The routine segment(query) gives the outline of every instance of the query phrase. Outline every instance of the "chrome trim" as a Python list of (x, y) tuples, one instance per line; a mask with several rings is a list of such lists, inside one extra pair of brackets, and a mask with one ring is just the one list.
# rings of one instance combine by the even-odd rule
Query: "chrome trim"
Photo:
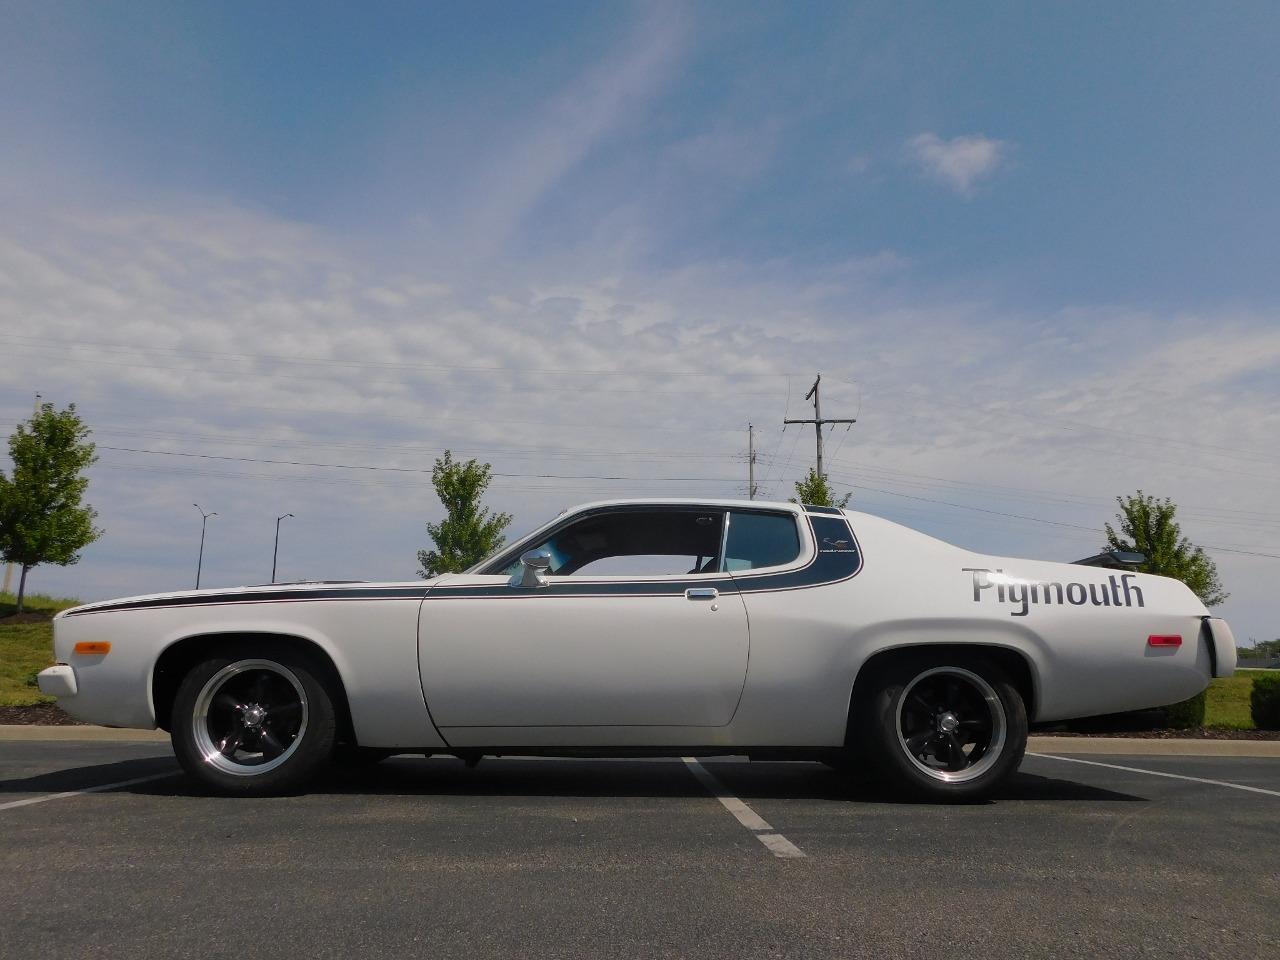
[(732, 511), (725, 508), (722, 512), (722, 534), (717, 561), (716, 572), (721, 573), (726, 572), (727, 541), (731, 519)]

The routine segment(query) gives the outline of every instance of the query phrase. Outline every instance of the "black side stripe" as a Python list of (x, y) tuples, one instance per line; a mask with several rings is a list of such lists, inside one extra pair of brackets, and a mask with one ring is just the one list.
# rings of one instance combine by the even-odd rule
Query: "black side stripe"
[(309, 601), (385, 600), (389, 599), (420, 600), (430, 588), (425, 584), (421, 586), (386, 588), (355, 588), (316, 590), (283, 590), (248, 593), (232, 592), (196, 596), (161, 598), (107, 603), (69, 612), (65, 616), (75, 616), (108, 611), (257, 603)]
[(746, 571), (715, 578), (626, 583), (552, 578), (547, 587), (527, 590), (514, 589), (504, 584), (391, 587), (353, 587), (318, 590), (287, 589), (249, 593), (232, 592), (189, 597), (159, 598), (111, 603), (65, 614), (71, 616), (110, 611), (290, 602), (392, 600), (445, 600), (471, 597), (514, 600), (529, 599), (606, 597), (610, 596), (659, 597), (682, 596), (688, 588), (712, 587), (722, 592), (748, 594), (808, 589), (839, 583), (858, 575), (863, 566), (862, 554), (855, 536), (843, 516), (808, 516), (810, 526), (817, 549), (808, 563), (794, 570), (757, 574)]

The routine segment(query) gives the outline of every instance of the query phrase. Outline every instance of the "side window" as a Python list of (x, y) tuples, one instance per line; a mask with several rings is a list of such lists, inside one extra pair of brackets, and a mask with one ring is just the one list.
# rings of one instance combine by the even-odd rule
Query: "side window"
[[(685, 510), (638, 510), (608, 512), (585, 517), (557, 531), (534, 549), (546, 549), (551, 555), (550, 576), (668, 576), (716, 572), (719, 568), (719, 554), (724, 521), (724, 512)], [(519, 566), (517, 561), (506, 569), (514, 573)]]
[(726, 546), (725, 568), (731, 572), (783, 565), (794, 561), (800, 554), (800, 543), (794, 515), (735, 511), (731, 513)]

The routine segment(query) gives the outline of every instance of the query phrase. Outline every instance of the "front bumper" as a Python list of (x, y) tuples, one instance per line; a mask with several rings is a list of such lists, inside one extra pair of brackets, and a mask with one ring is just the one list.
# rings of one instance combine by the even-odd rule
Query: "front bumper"
[(58, 664), (42, 671), (37, 675), (38, 686), (41, 692), (60, 699), (74, 697), (78, 692), (77, 678), (73, 667), (66, 664)]

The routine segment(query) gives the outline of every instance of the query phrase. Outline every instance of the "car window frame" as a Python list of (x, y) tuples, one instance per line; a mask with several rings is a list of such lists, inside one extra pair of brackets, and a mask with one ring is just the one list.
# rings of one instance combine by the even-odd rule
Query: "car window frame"
[(728, 508), (718, 505), (644, 503), (646, 504), (614, 504), (588, 509), (562, 516), (534, 531), (511, 547), (466, 572), (493, 575), (505, 575), (505, 568), (518, 561), (521, 555), (578, 522), (610, 513), (671, 512), (720, 515), (722, 524), (716, 571), (704, 573), (664, 574), (597, 575), (581, 577), (575, 574), (560, 577), (552, 575), (548, 583), (627, 582), (672, 581), (693, 578), (703, 579), (722, 578), (728, 575), (720, 570), (724, 563), (725, 534), (728, 524)]
[[(811, 562), (816, 553), (810, 525), (802, 508), (790, 509), (780, 506), (756, 508), (725, 504), (703, 503), (622, 503), (590, 508), (558, 517), (530, 533), (515, 544), (465, 572), (470, 574), (503, 575), (506, 567), (519, 560), (521, 555), (571, 525), (587, 518), (607, 513), (660, 512), (720, 513), (723, 518), (717, 571), (702, 573), (640, 575), (601, 575), (589, 577), (570, 576), (549, 578), (549, 584), (574, 583), (667, 582), (694, 580), (735, 580), (762, 574), (771, 574), (802, 567)], [(728, 533), (734, 511), (789, 516), (795, 524), (800, 542), (800, 554), (790, 563), (732, 573), (724, 569)]]
[(759, 508), (731, 506), (726, 508), (726, 521), (720, 559), (722, 567), (726, 562), (728, 535), (734, 513), (749, 513), (790, 517), (795, 527), (799, 544), (799, 551), (795, 559), (786, 563), (737, 571), (724, 570), (723, 575), (739, 579), (774, 574), (800, 568), (808, 565), (816, 556), (816, 546), (807, 513), (802, 507), (792, 510), (775, 507), (763, 507)]

